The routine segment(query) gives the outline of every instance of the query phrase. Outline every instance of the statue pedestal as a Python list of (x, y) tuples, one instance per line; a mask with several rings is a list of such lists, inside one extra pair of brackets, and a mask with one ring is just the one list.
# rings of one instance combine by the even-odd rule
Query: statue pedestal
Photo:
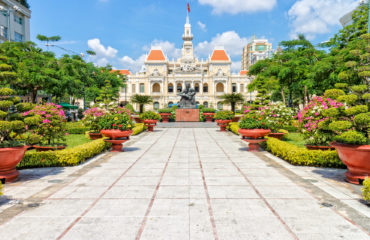
[(199, 113), (200, 115), (199, 109), (177, 109), (176, 112), (176, 122), (199, 122), (200, 118)]

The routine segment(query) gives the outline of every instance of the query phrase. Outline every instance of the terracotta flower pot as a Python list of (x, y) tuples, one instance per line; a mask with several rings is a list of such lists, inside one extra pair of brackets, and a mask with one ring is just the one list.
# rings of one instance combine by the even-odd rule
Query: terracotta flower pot
[(88, 133), (91, 140), (96, 140), (102, 138), (102, 134), (100, 133)]
[(247, 138), (254, 139), (263, 138), (268, 135), (271, 131), (268, 129), (242, 129), (241, 127), (238, 131), (241, 136), (242, 134), (242, 137)]
[(29, 146), (20, 146), (22, 147), (4, 148), (0, 148), (0, 179), (5, 179), (5, 183), (10, 182), (16, 181), (20, 173), (15, 169), (18, 164), (22, 159), (28, 147)]
[(305, 145), (308, 150), (323, 150), (321, 151), (335, 150), (335, 148), (330, 146), (319, 146), (309, 145)]
[(283, 136), (287, 133), (270, 133), (269, 132), (268, 137), (272, 137), (277, 139), (282, 140)]
[(112, 143), (112, 148), (111, 152), (121, 152), (125, 151), (123, 149), (122, 143), (128, 141), (133, 132), (132, 130), (127, 130), (123, 131), (116, 129), (107, 129), (105, 130), (101, 130), (101, 132), (102, 134), (111, 139), (105, 139), (104, 141), (111, 143)]
[(352, 145), (333, 142), (331, 145), (336, 149), (340, 159), (341, 159), (346, 166), (347, 166), (348, 170), (345, 175), (346, 175), (346, 180), (351, 183), (356, 184), (360, 184), (365, 178), (370, 176), (370, 145)]
[(159, 113), (162, 119), (162, 122), (167, 123), (168, 123), (170, 118), (172, 115), (171, 113)]
[(141, 116), (136, 115), (132, 115), (132, 117), (136, 123), (141, 123), (144, 121), (139, 117)]
[(62, 150), (66, 148), (66, 146), (43, 146), (33, 145), (33, 148), (36, 149), (37, 153), (38, 152), (53, 151)]
[(147, 119), (143, 121), (145, 125), (146, 126), (147, 126), (149, 132), (153, 132), (154, 130), (154, 126), (156, 126), (156, 125), (158, 121), (159, 120)]
[(206, 122), (212, 122), (213, 118), (213, 116), (216, 114), (214, 113), (203, 113), (204, 118), (205, 116)]
[(215, 121), (217, 122), (217, 123), (220, 128), (221, 133), (222, 132), (226, 131), (226, 128), (231, 121), (232, 120), (221, 120), (219, 119)]
[(232, 122), (239, 122), (239, 120), (240, 120), (242, 116), (234, 116), (234, 119), (233, 117)]

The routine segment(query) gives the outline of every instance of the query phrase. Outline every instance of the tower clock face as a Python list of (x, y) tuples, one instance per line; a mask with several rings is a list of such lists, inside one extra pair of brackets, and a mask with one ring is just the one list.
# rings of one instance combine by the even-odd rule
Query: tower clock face
[(187, 53), (190, 53), (190, 49), (188, 47), (186, 50)]

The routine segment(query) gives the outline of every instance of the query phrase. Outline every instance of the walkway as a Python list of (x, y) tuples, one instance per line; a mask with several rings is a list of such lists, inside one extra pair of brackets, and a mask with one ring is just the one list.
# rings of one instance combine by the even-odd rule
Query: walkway
[[(11, 199), (0, 207), (0, 239), (117, 239), (180, 240), (185, 239), (198, 240), (217, 239), (234, 240), (259, 239), (263, 240), (308, 239), (347, 239), (354, 240), (369, 239), (370, 221), (370, 208), (359, 202), (358, 188), (351, 189), (347, 183), (334, 189), (330, 179), (318, 181), (322, 176), (307, 169), (288, 166), (265, 153), (255, 155), (245, 151), (246, 145), (236, 136), (210, 128), (159, 129), (153, 133), (144, 133), (135, 138), (125, 147), (127, 152), (116, 154), (109, 153), (80, 166), (66, 169), (56, 168), (22, 171), (23, 181), (5, 186), (5, 194)], [(339, 172), (343, 175), (343, 170), (333, 170), (333, 174)]]

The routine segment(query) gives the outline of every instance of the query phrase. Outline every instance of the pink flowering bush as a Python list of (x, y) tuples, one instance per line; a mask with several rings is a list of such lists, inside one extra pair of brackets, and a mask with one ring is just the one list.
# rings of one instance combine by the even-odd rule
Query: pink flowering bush
[(89, 127), (91, 132), (95, 133), (99, 133), (101, 129), (99, 123), (98, 125), (99, 120), (107, 114), (106, 110), (95, 107), (93, 108), (88, 109), (82, 114), (84, 114), (84, 118), (82, 119), (85, 126)]
[[(269, 104), (262, 107), (258, 107), (260, 108), (255, 112), (256, 116), (261, 116), (264, 120), (269, 126), (271, 131), (273, 132), (277, 132), (287, 126), (290, 126), (291, 123), (295, 114), (294, 110), (292, 108), (286, 107), (284, 103), (279, 102), (273, 103), (270, 102)], [(248, 111), (248, 107), (245, 111), (245, 112)]]
[(33, 109), (22, 114), (25, 118), (26, 128), (32, 134), (39, 137), (39, 142), (33, 144), (48, 145), (46, 146), (57, 145), (62, 145), (65, 140), (66, 129), (64, 119), (65, 121), (65, 114), (61, 106), (53, 103), (46, 103), (48, 104), (38, 105)]
[(335, 138), (335, 133), (329, 130), (328, 125), (332, 121), (338, 118), (339, 112), (343, 110), (344, 106), (341, 102), (325, 97), (317, 96), (312, 99), (297, 115), (300, 130), (303, 134), (308, 145), (322, 146), (326, 146)]

